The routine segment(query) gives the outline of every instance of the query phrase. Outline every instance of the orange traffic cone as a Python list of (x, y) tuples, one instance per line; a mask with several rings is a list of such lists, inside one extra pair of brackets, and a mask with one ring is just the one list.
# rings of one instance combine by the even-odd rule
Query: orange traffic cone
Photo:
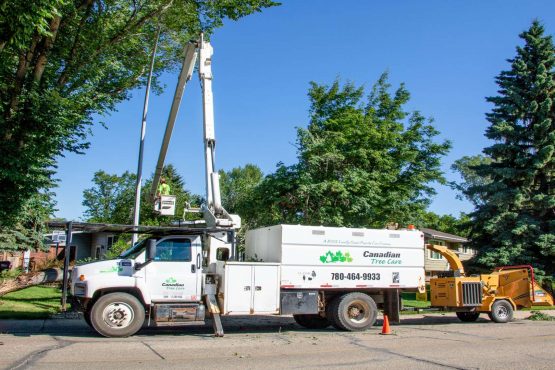
[(388, 316), (386, 315), (384, 315), (382, 331), (380, 334), (383, 335), (391, 335), (392, 333), (390, 328)]

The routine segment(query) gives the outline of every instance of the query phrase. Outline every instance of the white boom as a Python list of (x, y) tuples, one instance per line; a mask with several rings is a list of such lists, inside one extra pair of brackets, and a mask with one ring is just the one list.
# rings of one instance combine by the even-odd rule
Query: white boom
[(155, 199), (167, 151), (186, 84), (190, 80), (197, 60), (197, 56), (200, 55), (198, 72), (203, 94), (203, 113), (206, 189), (206, 203), (202, 205), (200, 209), (208, 227), (228, 227), (238, 229), (242, 225), (239, 215), (231, 215), (222, 207), (219, 182), (219, 175), (215, 168), (215, 142), (213, 97), (212, 88), (212, 74), (211, 65), (213, 49), (209, 42), (204, 40), (202, 33), (200, 39), (197, 43), (189, 43), (185, 50), (185, 55), (178, 81), (157, 163), (151, 190), (151, 198)]

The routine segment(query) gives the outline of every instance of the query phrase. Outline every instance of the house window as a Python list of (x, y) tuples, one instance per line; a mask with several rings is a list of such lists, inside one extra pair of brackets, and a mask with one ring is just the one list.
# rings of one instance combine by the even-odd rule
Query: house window
[(430, 250), (429, 257), (431, 259), (437, 260), (441, 260), (442, 259), (442, 255), (439, 253), (435, 251)]
[(445, 241), (441, 240), (434, 239), (430, 239), (426, 242), (429, 244), (444, 246), (445, 246)]
[(464, 245), (463, 244), (460, 248), (460, 249), (463, 254), (470, 254), (470, 248), (468, 246)]
[(114, 242), (114, 236), (109, 236), (107, 239), (107, 249), (109, 250), (111, 249)]

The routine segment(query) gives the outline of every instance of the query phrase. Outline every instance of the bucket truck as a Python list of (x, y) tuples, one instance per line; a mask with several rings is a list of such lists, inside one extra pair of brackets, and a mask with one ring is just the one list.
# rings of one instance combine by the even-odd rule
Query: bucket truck
[(153, 326), (186, 325), (204, 323), (205, 317), (211, 317), (216, 337), (224, 335), (220, 315), (292, 315), (299, 325), (309, 328), (325, 328), (331, 325), (341, 330), (366, 330), (375, 323), (379, 306), (398, 313), (399, 291), (425, 291), (424, 256), (424, 234), (413, 228), (406, 230), (381, 230), (291, 225), (278, 225), (249, 231), (246, 235), (245, 260), (254, 262), (239, 261), (235, 243), (235, 232), (240, 226), (240, 217), (230, 214), (222, 207), (219, 188), (219, 178), (215, 168), (215, 144), (211, 65), (213, 50), (209, 42), (202, 38), (187, 45), (157, 164), (151, 194), (155, 198), (173, 128), (187, 81), (191, 78), (197, 59), (203, 97), (206, 202), (201, 208), (206, 224), (202, 227), (144, 227), (149, 235), (115, 259), (76, 266), (72, 273), (72, 294), (78, 300), (86, 321), (96, 332), (108, 337), (122, 337), (133, 335), (146, 323)]

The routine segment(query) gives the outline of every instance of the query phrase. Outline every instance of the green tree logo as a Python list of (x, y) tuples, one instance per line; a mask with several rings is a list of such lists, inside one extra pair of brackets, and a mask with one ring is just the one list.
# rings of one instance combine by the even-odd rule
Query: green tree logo
[(171, 277), (167, 279), (164, 281), (168, 284), (172, 284), (177, 282), (177, 280), (175, 278)]
[(344, 262), (349, 263), (353, 261), (353, 259), (350, 254), (351, 253), (347, 252), (343, 253), (343, 252), (339, 250), (335, 252), (335, 254), (330, 250), (328, 250), (328, 252), (320, 257), (320, 261), (323, 263), (333, 263)]

